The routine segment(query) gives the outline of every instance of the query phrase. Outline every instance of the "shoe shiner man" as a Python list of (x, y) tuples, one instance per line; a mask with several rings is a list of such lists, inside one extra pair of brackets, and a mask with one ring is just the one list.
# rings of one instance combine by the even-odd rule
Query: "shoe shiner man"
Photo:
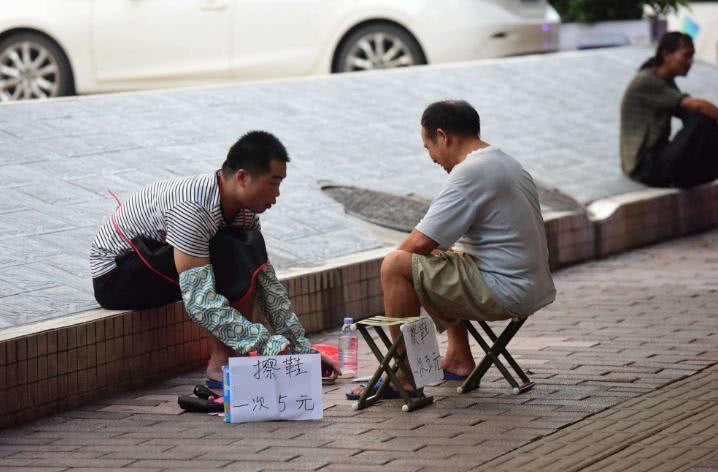
[[(92, 245), (90, 258), (95, 297), (103, 308), (137, 310), (154, 308), (182, 300), (191, 319), (209, 332), (211, 357), (207, 368), (208, 386), (221, 387), (222, 368), (231, 356), (257, 351), (261, 355), (314, 352), (297, 317), (291, 310), (287, 292), (267, 260), (258, 215), (276, 203), (280, 186), (285, 178), (289, 158), (285, 148), (274, 135), (261, 131), (253, 131), (242, 136), (230, 149), (221, 170), (209, 174), (162, 181), (149, 185), (127, 199), (100, 228)], [(274, 334), (270, 334), (263, 324), (249, 321), (257, 296), (263, 304), (264, 314)], [(217, 290), (219, 286), (227, 287), (229, 293), (236, 284), (243, 285), (239, 292), (242, 296), (231, 301)], [(334, 375), (339, 371), (333, 361), (322, 355), (323, 370)], [(229, 228), (245, 236), (234, 240)], [(237, 255), (249, 263), (237, 265)]]
[[(654, 56), (644, 63), (624, 94), (621, 106), (621, 148), (622, 170), (630, 178), (649, 186), (688, 188), (718, 179), (718, 107), (709, 101), (690, 96), (680, 91), (675, 82), (676, 77), (686, 76), (692, 67), (695, 50), (691, 36), (677, 32), (669, 32), (662, 37)], [(682, 128), (671, 138), (671, 117), (678, 117), (682, 122)]]
[[(447, 181), (432, 202), (426, 215), (400, 246), (385, 257), (380, 271), (386, 316), (417, 317), (421, 306), (429, 313), (440, 332), (448, 331), (448, 346), (442, 362), (446, 378), (459, 380), (470, 374), (475, 365), (468, 341), (468, 334), (461, 320), (480, 320), (491, 321), (528, 316), (554, 301), (555, 290), (549, 267), (547, 241), (536, 188), (531, 177), (515, 159), (480, 138), (480, 117), (473, 107), (464, 101), (445, 101), (432, 104), (424, 111), (421, 121), (421, 137), (431, 159), (449, 174)], [(360, 386), (346, 395), (353, 399), (360, 395), (364, 387)], [(409, 380), (400, 376), (403, 386), (411, 391)], [(385, 397), (397, 393), (387, 387)], [(396, 338), (399, 329), (393, 327), (392, 336)]]

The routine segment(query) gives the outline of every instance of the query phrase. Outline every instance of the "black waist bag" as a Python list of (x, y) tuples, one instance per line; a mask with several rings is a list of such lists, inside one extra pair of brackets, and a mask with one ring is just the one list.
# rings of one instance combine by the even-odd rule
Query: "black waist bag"
[(268, 257), (264, 240), (260, 231), (256, 229), (250, 230), (229, 227), (221, 230), (210, 240), (210, 260), (213, 266), (215, 277), (215, 285), (218, 293), (224, 296), (232, 303), (242, 301), (254, 292), (256, 276), (268, 263)]

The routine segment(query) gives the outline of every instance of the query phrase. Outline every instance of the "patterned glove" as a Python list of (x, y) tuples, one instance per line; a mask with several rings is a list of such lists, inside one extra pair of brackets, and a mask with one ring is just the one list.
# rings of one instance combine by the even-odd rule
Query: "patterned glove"
[(274, 332), (283, 336), (290, 341), (292, 353), (303, 354), (316, 353), (309, 341), (305, 336), (305, 331), (297, 316), (291, 309), (291, 303), (284, 285), (279, 281), (272, 265), (268, 264), (257, 276), (258, 285), (260, 289), (258, 293), (265, 307), (265, 315)]
[(256, 351), (262, 355), (276, 355), (290, 345), (290, 341), (282, 335), (271, 336), (265, 327), (259, 323), (253, 323), (246, 319), (241, 313), (230, 306), (227, 298), (216, 292), (213, 270), (211, 265), (206, 265), (187, 270), (181, 273), (179, 280), (185, 307), (191, 319), (214, 335), (224, 344), (235, 350), (239, 355), (245, 355), (252, 351)]

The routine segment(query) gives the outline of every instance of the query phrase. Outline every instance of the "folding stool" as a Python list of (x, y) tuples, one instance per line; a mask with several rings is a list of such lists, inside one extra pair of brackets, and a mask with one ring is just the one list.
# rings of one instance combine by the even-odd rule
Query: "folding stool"
[[(433, 396), (425, 396), (423, 388), (417, 389), (410, 370), (405, 366), (403, 360), (407, 358), (405, 348), (402, 353), (397, 352), (404, 343), (403, 335), (401, 332), (393, 344), (383, 328), (390, 326), (399, 326), (417, 321), (420, 317), (394, 318), (383, 316), (375, 316), (355, 323), (357, 328), (379, 362), (379, 366), (364, 390), (358, 401), (352, 405), (354, 410), (360, 410), (368, 407), (380, 401), (385, 388), (390, 384), (399, 393), (403, 400), (402, 411), (407, 412), (419, 409), (433, 402)], [(398, 380), (396, 373), (400, 368), (407, 379), (411, 379), (411, 383), (418, 395), (416, 399), (411, 398)], [(380, 339), (388, 351), (383, 353), (369, 332), (369, 327), (373, 327)], [(381, 380), (383, 372), (387, 374), (387, 378), (374, 395), (370, 396), (374, 386)]]
[[(466, 393), (479, 387), (481, 379), (491, 366), (495, 365), (512, 387), (512, 394), (519, 394), (531, 390), (535, 384), (531, 381), (506, 349), (508, 344), (526, 320), (525, 318), (511, 320), (498, 337), (485, 321), (477, 321), (492, 343), (491, 347), (470, 321), (464, 320), (465, 326), (486, 354), (461, 386), (456, 389), (458, 393)], [(500, 360), (501, 354), (523, 382), (521, 386)]]

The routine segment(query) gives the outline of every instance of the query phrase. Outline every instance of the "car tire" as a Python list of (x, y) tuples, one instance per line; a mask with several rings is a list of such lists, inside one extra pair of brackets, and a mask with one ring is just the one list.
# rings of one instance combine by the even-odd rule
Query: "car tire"
[(404, 29), (396, 25), (388, 23), (374, 23), (359, 28), (343, 40), (338, 49), (333, 62), (332, 72), (339, 73), (405, 67), (416, 65), (426, 64), (426, 59), (421, 47), (413, 36)]
[(23, 32), (12, 35), (0, 42), (0, 101), (21, 100), (56, 97), (74, 94), (74, 81), (72, 71), (67, 57), (58, 45), (51, 40), (37, 33), (27, 33)]

